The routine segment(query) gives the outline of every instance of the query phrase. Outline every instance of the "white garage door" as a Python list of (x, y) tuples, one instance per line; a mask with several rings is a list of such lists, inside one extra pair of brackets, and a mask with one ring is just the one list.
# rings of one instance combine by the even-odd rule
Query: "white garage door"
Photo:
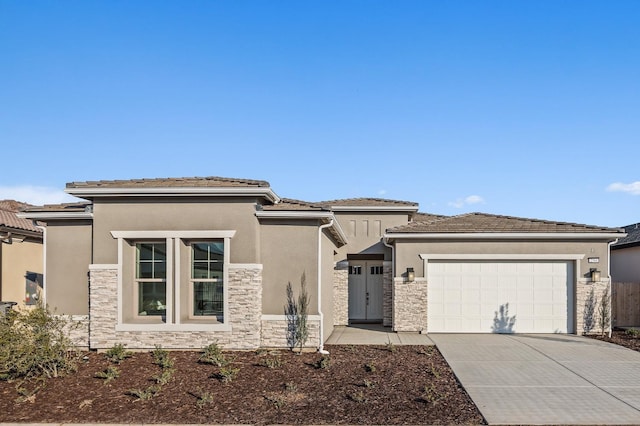
[(428, 277), (428, 332), (507, 333), (573, 333), (573, 263), (568, 261), (444, 261), (429, 260), (427, 265)]

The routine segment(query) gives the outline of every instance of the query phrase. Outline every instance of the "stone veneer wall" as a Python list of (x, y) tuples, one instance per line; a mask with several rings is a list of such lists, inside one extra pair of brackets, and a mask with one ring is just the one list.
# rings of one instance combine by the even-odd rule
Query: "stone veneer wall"
[[(610, 278), (603, 278), (597, 282), (592, 282), (587, 279), (578, 279), (576, 286), (576, 334), (580, 335), (585, 334), (593, 334), (602, 332), (599, 322), (600, 316), (599, 311), (602, 296), (606, 289), (610, 289)], [(585, 325), (590, 305), (593, 310), (593, 326), (590, 330)], [(609, 313), (610, 311), (610, 323), (612, 318), (611, 305), (610, 303)], [(609, 291), (609, 300), (611, 300), (611, 294)], [(593, 289), (593, 298), (590, 297)], [(610, 331), (607, 328), (605, 332)]]
[(419, 332), (426, 331), (427, 327), (427, 281), (423, 278), (416, 278), (415, 281), (409, 282), (401, 278), (395, 278), (393, 288), (393, 330), (397, 332)]
[[(288, 324), (286, 319), (283, 314), (282, 319), (268, 319), (267, 316), (263, 317), (261, 325), (261, 339), (260, 346), (270, 348), (285, 348), (289, 347), (287, 339), (287, 334)], [(319, 347), (319, 329), (320, 321), (317, 319), (308, 318), (308, 325), (309, 337), (304, 347)]]
[(81, 349), (89, 349), (89, 315), (60, 315), (61, 318), (67, 322), (67, 326), (65, 327), (65, 331), (75, 346)]
[(334, 326), (344, 326), (348, 325), (348, 262), (338, 262), (335, 266), (333, 274), (333, 310)]
[(228, 288), (229, 311), (226, 317), (231, 326), (232, 331), (116, 331), (117, 315), (117, 298), (118, 276), (117, 265), (90, 265), (90, 348), (95, 349), (107, 349), (118, 343), (125, 345), (130, 349), (151, 349), (160, 343), (164, 349), (180, 349), (201, 348), (215, 341), (227, 349), (253, 349), (260, 346), (260, 339), (262, 292), (262, 265), (236, 265), (230, 264), (228, 273), (229, 277)]
[(388, 261), (384, 261), (383, 264), (383, 326), (393, 326), (393, 284), (392, 267), (392, 263)]

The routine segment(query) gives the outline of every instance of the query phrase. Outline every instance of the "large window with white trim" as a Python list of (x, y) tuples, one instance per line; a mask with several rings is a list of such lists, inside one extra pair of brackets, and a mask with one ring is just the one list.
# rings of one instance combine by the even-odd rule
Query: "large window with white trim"
[(228, 278), (230, 259), (230, 242), (236, 231), (113, 231), (112, 235), (118, 239), (118, 317), (117, 330), (196, 330), (230, 330), (228, 299)]

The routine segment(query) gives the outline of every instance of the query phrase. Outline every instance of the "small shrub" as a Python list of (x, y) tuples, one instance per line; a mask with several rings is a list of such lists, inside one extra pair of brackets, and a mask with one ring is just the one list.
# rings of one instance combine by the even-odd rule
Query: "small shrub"
[(367, 379), (364, 379), (363, 382), (363, 387), (368, 388), (376, 387), (374, 382)]
[(152, 351), (153, 363), (159, 366), (163, 369), (169, 369), (173, 368), (174, 362), (169, 356), (169, 352), (167, 350), (163, 349), (159, 346), (155, 346), (157, 348)]
[(424, 387), (422, 399), (426, 402), (434, 405), (446, 397), (446, 394), (439, 392), (435, 384), (432, 383)]
[(431, 364), (429, 368), (428, 373), (433, 377), (437, 379), (440, 378), (440, 373), (436, 367), (432, 364)]
[(223, 383), (229, 383), (236, 379), (238, 374), (240, 370), (239, 368), (226, 367), (222, 367), (218, 373), (217, 372), (216, 377)]
[(162, 386), (163, 385), (167, 384), (172, 379), (174, 372), (175, 371), (171, 368), (167, 368), (162, 370), (162, 372), (158, 375), (154, 376), (153, 379), (157, 384)]
[(197, 397), (196, 406), (201, 409), (208, 405), (213, 404), (214, 400), (213, 394), (207, 391), (203, 392), (201, 392)]
[(632, 329), (629, 329), (625, 330), (625, 335), (630, 336), (636, 338), (639, 336), (640, 336), (640, 330), (631, 328)]
[(330, 366), (331, 362), (330, 357), (325, 355), (324, 355), (319, 359), (318, 359), (314, 365), (315, 368), (320, 369), (326, 369)]
[(376, 371), (376, 366), (372, 363), (368, 363), (364, 365), (365, 371), (372, 373)]
[(292, 382), (288, 382), (284, 384), (285, 391), (292, 393), (295, 392), (297, 392), (298, 388), (296, 384)]
[(117, 367), (113, 366), (108, 366), (105, 370), (95, 373), (94, 377), (102, 379), (104, 379), (104, 384), (106, 384), (113, 380), (114, 380), (119, 377), (120, 373), (119, 369)]
[(45, 381), (37, 379), (54, 377), (75, 371), (79, 355), (76, 351), (68, 335), (71, 324), (66, 318), (53, 315), (44, 304), (38, 303), (34, 308), (19, 311), (13, 310), (0, 317), (0, 380), (23, 380), (25, 384), (20, 384), (19, 388), (28, 388), (35, 392), (43, 386)]
[(348, 398), (355, 402), (359, 403), (363, 403), (367, 402), (367, 399), (363, 391), (357, 391), (348, 394)]
[(152, 398), (160, 392), (161, 388), (157, 385), (153, 385), (145, 389), (134, 389), (127, 391), (127, 394), (135, 397), (139, 400), (144, 400), (142, 401), (148, 400)]
[(126, 359), (134, 355), (132, 352), (125, 349), (124, 345), (120, 344), (115, 344), (112, 348), (108, 349), (105, 353), (105, 357), (115, 364), (119, 364)]
[(385, 346), (386, 350), (393, 353), (396, 352), (397, 348), (396, 347), (392, 342), (388, 342)]
[(273, 369), (278, 368), (282, 366), (282, 361), (280, 357), (278, 356), (269, 356), (271, 357), (263, 358), (259, 364), (270, 369)]
[(265, 394), (265, 399), (270, 402), (273, 403), (278, 410), (284, 407), (287, 403), (287, 399), (284, 395), (277, 393), (270, 393), (266, 395)]
[(202, 354), (198, 360), (203, 363), (210, 364), (220, 367), (228, 365), (230, 361), (226, 358), (221, 349), (217, 343), (212, 343), (205, 347)]

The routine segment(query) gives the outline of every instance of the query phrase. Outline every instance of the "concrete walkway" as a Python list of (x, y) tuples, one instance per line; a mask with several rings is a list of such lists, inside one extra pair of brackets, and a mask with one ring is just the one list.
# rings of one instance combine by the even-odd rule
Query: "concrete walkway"
[(615, 345), (587, 338), (566, 335), (430, 334), (433, 340), (489, 424), (640, 424), (640, 353)]
[(327, 339), (326, 344), (347, 345), (385, 345), (390, 343), (394, 345), (434, 345), (430, 338), (423, 334), (415, 333), (397, 333), (392, 331), (390, 327), (384, 327), (378, 324), (359, 324), (350, 326), (336, 326), (331, 336)]

